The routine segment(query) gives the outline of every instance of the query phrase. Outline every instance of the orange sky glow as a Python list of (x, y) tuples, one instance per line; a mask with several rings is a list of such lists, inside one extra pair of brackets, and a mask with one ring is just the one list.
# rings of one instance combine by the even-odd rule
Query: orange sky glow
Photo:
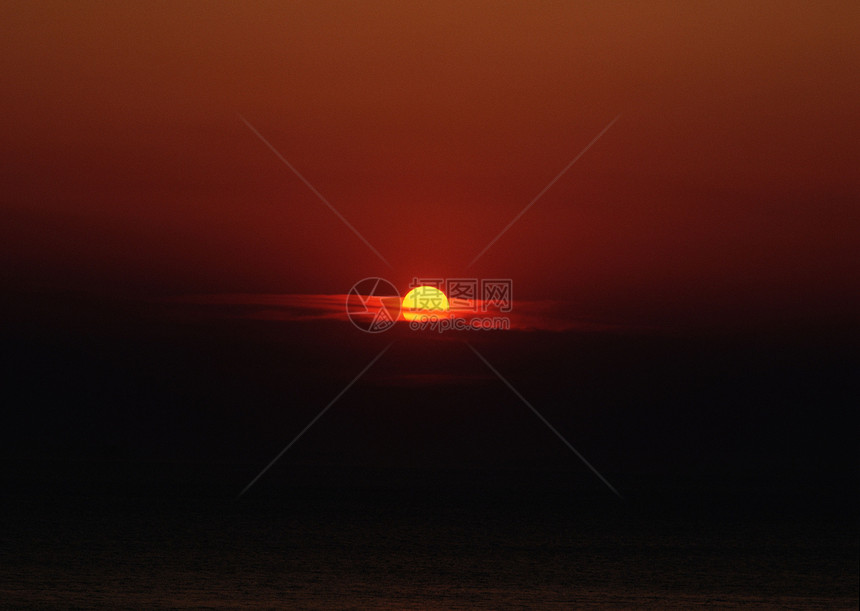
[[(4, 222), (0, 231), (0, 257), (6, 285), (14, 288), (169, 294), (234, 293), (344, 294), (359, 278), (380, 275), (403, 287), (419, 276), (512, 278), (518, 299), (568, 301), (577, 311), (652, 321), (686, 317), (854, 317), (860, 302), (857, 289), (860, 179), (857, 128), (860, 8), (856, 2), (600, 3), (584, 8), (568, 3), (337, 2), (253, 3), (57, 3), (3, 3), (0, 84), (4, 93), (2, 165)], [(472, 268), (468, 262), (618, 114), (620, 119)], [(245, 126), (241, 114), (393, 265), (389, 269)]]

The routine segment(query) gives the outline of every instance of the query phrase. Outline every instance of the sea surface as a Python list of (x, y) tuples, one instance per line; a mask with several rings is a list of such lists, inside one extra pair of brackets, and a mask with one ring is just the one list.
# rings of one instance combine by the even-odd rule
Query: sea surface
[[(17, 480), (8, 471), (0, 545), (0, 603), (5, 608), (246, 608), (358, 609), (685, 608), (703, 605), (715, 608), (856, 609), (858, 604), (858, 535), (856, 519), (813, 501), (779, 511), (779, 503), (732, 508), (658, 500), (618, 499), (589, 480), (563, 474), (409, 473), (374, 475), (356, 472), (338, 482), (272, 481), (238, 499), (236, 486), (191, 483), (182, 467), (149, 465), (147, 478), (119, 480), (103, 477), (104, 466), (80, 465), (75, 475), (49, 475), (50, 465), (41, 465), (41, 475)], [(245, 468), (206, 465), (210, 473), (220, 470), (231, 483)], [(140, 467), (112, 465), (113, 473), (140, 473)], [(152, 482), (174, 482), (160, 487)]]
[[(105, 608), (492, 609), (647, 608), (858, 609), (859, 494), (856, 453), (857, 343), (842, 331), (685, 336), (644, 333), (485, 333), (467, 339), (622, 495), (620, 499), (459, 339), (402, 332), (392, 348), (240, 499), (239, 492), (390, 342), (332, 323), (271, 325), (270, 321), (149, 318), (149, 311), (104, 315), (99, 309), (47, 327), (38, 308), (26, 306), (30, 323), (2, 326), (0, 337), (5, 366), (0, 398), (0, 608)], [(51, 307), (69, 310), (68, 299)]]

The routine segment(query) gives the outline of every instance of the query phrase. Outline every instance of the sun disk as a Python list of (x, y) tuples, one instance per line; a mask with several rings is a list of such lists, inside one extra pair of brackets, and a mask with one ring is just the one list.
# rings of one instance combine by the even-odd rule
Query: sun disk
[(430, 317), (441, 317), (446, 315), (449, 309), (449, 302), (445, 294), (439, 289), (432, 286), (423, 285), (415, 288), (408, 292), (404, 298), (402, 304), (402, 312), (405, 319), (411, 321), (425, 316)]

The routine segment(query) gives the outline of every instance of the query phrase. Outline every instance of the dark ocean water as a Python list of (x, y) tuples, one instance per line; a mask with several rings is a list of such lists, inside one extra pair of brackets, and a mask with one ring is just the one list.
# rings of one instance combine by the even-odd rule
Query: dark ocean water
[(488, 334), (469, 339), (625, 497), (621, 502), (458, 340), (405, 336), (240, 500), (236, 495), (382, 349), (333, 325), (206, 324), (104, 323), (43, 330), (39, 323), (0, 329), (6, 367), (0, 402), (0, 608), (453, 608), (466, 609), (549, 608), (858, 608), (858, 477), (856, 455), (857, 343), (841, 335), (676, 337), (634, 334)]
[[(678, 608), (706, 605), (718, 608), (858, 608), (858, 538), (855, 518), (810, 501), (808, 507), (722, 508), (629, 500), (621, 502), (584, 479), (498, 476), (491, 486), (435, 474), (418, 485), (359, 481), (320, 485), (271, 483), (239, 500), (215, 490), (153, 488), (158, 472), (151, 472), (147, 489), (83, 482), (76, 491), (70, 480), (46, 482), (54, 491), (17, 488), (4, 497), (0, 576), (0, 599), (6, 608), (134, 608), (173, 607), (461, 609), (631, 607)], [(177, 481), (168, 471), (162, 479)]]

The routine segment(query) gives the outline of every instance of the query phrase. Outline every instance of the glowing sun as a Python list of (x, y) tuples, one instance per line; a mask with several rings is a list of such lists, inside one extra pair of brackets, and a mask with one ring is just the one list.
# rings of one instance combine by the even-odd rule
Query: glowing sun
[(405, 319), (410, 321), (426, 317), (435, 317), (440, 318), (445, 316), (449, 309), (449, 302), (446, 296), (442, 291), (435, 287), (423, 285), (415, 288), (408, 292), (404, 298), (402, 304), (402, 312)]

